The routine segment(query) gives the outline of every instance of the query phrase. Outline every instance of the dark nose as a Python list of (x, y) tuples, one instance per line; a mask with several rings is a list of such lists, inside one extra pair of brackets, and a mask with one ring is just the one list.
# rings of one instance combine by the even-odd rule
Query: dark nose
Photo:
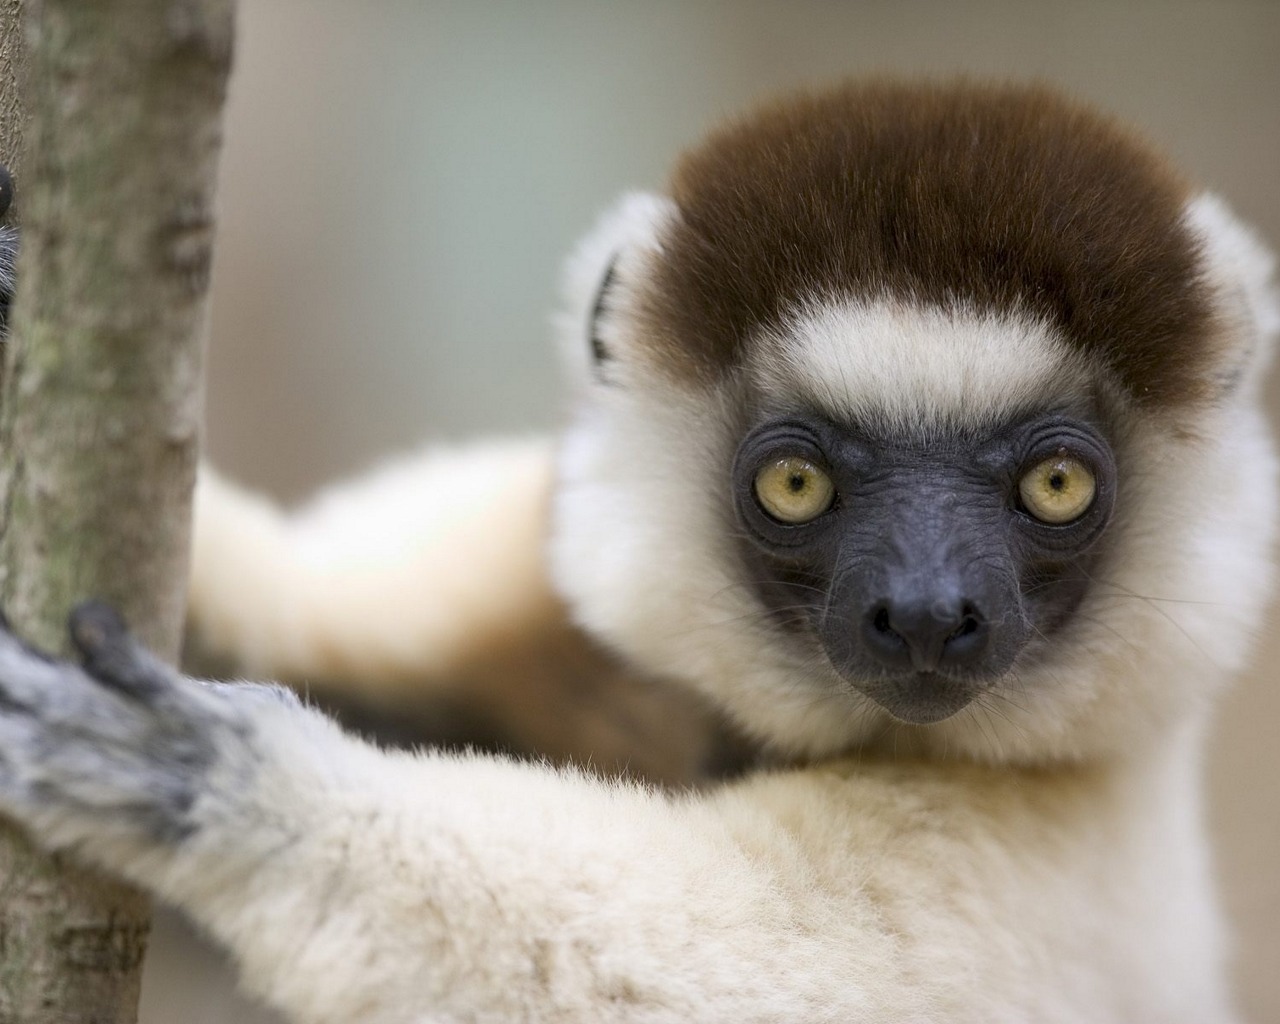
[(962, 598), (918, 597), (905, 599), (887, 599), (874, 604), (864, 617), (862, 625), (863, 638), (871, 654), (887, 667), (925, 672), (964, 667), (979, 658), (988, 643), (989, 622), (974, 602)]

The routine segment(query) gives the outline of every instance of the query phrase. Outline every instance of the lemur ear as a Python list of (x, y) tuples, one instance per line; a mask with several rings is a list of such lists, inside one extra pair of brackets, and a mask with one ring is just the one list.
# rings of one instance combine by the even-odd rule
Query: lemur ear
[(576, 382), (619, 383), (618, 364), (624, 353), (615, 315), (630, 288), (644, 270), (645, 259), (660, 251), (662, 230), (676, 214), (674, 203), (669, 198), (647, 193), (627, 193), (605, 213), (568, 259), (564, 280), (565, 307), (556, 321), (562, 349)]
[(1280, 294), (1274, 280), (1276, 257), (1250, 228), (1238, 218), (1223, 200), (1204, 192), (1187, 204), (1186, 223), (1201, 240), (1205, 280), (1213, 291), (1225, 345), (1220, 371), (1223, 396), (1251, 391), (1268, 366), (1280, 327)]

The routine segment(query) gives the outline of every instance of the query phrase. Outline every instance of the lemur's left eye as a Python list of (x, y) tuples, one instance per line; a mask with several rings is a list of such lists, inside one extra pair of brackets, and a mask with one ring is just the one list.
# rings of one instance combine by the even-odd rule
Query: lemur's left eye
[(798, 456), (786, 456), (771, 461), (758, 471), (754, 480), (755, 496), (766, 513), (776, 520), (789, 525), (799, 525), (812, 521), (830, 508), (835, 498), (835, 488), (828, 474), (808, 460)]
[(1080, 461), (1068, 455), (1059, 455), (1044, 460), (1036, 465), (1020, 479), (1019, 492), (1023, 505), (1030, 514), (1042, 522), (1054, 525), (1069, 523), (1083, 515), (1092, 505), (1097, 492), (1096, 480), (1092, 471)]

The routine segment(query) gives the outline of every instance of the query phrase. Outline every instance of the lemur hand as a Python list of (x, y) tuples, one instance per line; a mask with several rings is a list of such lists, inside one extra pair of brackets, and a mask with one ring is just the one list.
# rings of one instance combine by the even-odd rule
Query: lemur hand
[(253, 709), (263, 700), (297, 704), (291, 694), (271, 686), (207, 684), (188, 679), (150, 654), (130, 635), (113, 609), (93, 602), (81, 605), (70, 615), (70, 637), (83, 659), (83, 666), (52, 658), (25, 645), (4, 624), (0, 629), (0, 811), (27, 825), (41, 846), (76, 849), (91, 859), (114, 866), (121, 858), (180, 842), (238, 803), (235, 794), (249, 784), (255, 771)]

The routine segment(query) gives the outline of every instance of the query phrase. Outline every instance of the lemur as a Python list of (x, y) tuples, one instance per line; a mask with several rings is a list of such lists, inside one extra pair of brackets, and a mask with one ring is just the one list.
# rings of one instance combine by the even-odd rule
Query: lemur
[(234, 953), (245, 987), (298, 1022), (537, 1021), (1195, 1022), (1234, 1020), (1203, 828), (1199, 768), (1211, 700), (1247, 658), (1270, 585), (1276, 465), (1259, 401), (1259, 379), (1278, 325), (1269, 254), (1216, 197), (1197, 191), (1125, 127), (1042, 86), (871, 80), (788, 97), (727, 123), (679, 160), (665, 195), (631, 195), (607, 215), (571, 261), (560, 333), (573, 375), (573, 418), (555, 442), (484, 446), (405, 461), (289, 520), (211, 475), (201, 484), (193, 594), (195, 627), (247, 662), (387, 677), (414, 672), (559, 607), (629, 673), (687, 686), (766, 752), (765, 764), (722, 783), (672, 790), (583, 770), (471, 753), (386, 751), (355, 737), (278, 685), (200, 682), (156, 661), (108, 608), (88, 602), (70, 618), (82, 665), (49, 659), (0, 633), (0, 806), (42, 842), (132, 880), (179, 906)]

